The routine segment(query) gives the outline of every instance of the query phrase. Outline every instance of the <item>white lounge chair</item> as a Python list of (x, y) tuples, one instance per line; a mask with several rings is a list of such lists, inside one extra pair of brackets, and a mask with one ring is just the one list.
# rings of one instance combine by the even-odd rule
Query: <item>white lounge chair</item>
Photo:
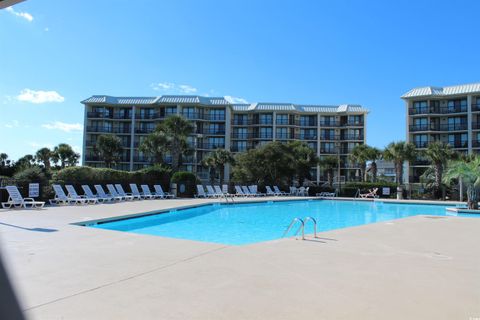
[(138, 197), (140, 199), (153, 199), (154, 197), (154, 196), (150, 194), (150, 195), (143, 193), (143, 194), (139, 192), (139, 190), (136, 184), (132, 183), (129, 185), (132, 192), (132, 194), (134, 197)]
[(321, 197), (327, 198), (336, 197), (336, 192), (324, 192), (326, 191), (318, 193), (317, 192), (316, 196)]
[(203, 186), (204, 185), (196, 185), (197, 190), (197, 194), (196, 197), (199, 198), (206, 198), (208, 197)]
[(114, 199), (111, 197), (102, 197), (98, 195), (94, 195), (91, 189), (88, 185), (82, 185), (82, 188), (87, 198), (95, 198), (100, 202), (112, 201)]
[(222, 192), (227, 195), (231, 195), (229, 192), (229, 188), (227, 184), (223, 184), (222, 187)]
[(378, 189), (379, 188), (373, 188), (375, 189), (370, 189), (368, 193), (363, 193), (365, 194), (359, 193), (359, 195), (362, 199), (363, 198), (378, 198), (379, 196), (377, 195)]
[(290, 188), (289, 186), (290, 191), (289, 195), (292, 196), (296, 196), (298, 195), (298, 191), (296, 187), (291, 186)]
[(55, 195), (54, 199), (49, 200), (50, 204), (54, 205), (67, 204), (74, 204), (76, 205), (85, 204), (88, 202), (84, 199), (77, 199), (68, 197), (61, 186), (57, 184), (53, 184), (52, 187), (55, 193)]
[(140, 200), (141, 198), (140, 196), (136, 196), (130, 193), (126, 193), (123, 188), (121, 184), (115, 184), (115, 189), (116, 189), (118, 194), (123, 197), (127, 200), (133, 200), (137, 199)]
[(21, 194), (16, 186), (5, 186), (6, 189), (9, 195), (7, 202), (2, 202), (2, 208), (6, 209), (10, 209), (13, 207), (14, 209), (25, 208), (30, 208), (39, 209), (44, 208), (45, 202), (41, 201), (36, 201), (32, 198), (23, 198)]
[(299, 188), (297, 192), (297, 195), (300, 196), (305, 196), (306, 188), (305, 190), (305, 186), (304, 188), (303, 186)]
[(142, 191), (144, 195), (148, 195), (153, 197), (154, 198), (164, 198), (160, 195), (155, 194), (157, 193), (152, 193), (148, 185), (141, 185)]
[(207, 185), (206, 187), (207, 191), (207, 196), (213, 198), (214, 198), (222, 196), (222, 194), (218, 194), (211, 185)]
[(154, 185), (155, 193), (162, 196), (162, 198), (175, 198), (175, 195), (172, 194), (168, 192), (164, 192), (162, 186), (160, 185)]
[(270, 186), (266, 186), (266, 194), (269, 196), (278, 196), (281, 195), (277, 193), (272, 190)]
[(226, 196), (226, 195), (218, 185), (214, 185), (214, 187), (215, 193), (219, 195), (220, 196)]
[(251, 193), (248, 188), (247, 186), (241, 186), (243, 193), (247, 196), (256, 196), (252, 194)]
[(114, 200), (119, 201), (123, 200), (123, 197), (116, 195), (116, 191), (115, 189), (115, 194), (108, 194), (106, 193), (101, 185), (94, 185), (95, 188), (97, 192), (97, 196), (101, 197), (102, 198), (109, 198)]
[(241, 197), (245, 197), (248, 196), (243, 193), (245, 192), (243, 192), (241, 187), (237, 185), (234, 186), (236, 193), (235, 195)]
[(288, 193), (281, 191), (278, 186), (273, 186), (274, 192), (282, 196), (287, 196), (288, 194)]
[(248, 189), (253, 196), (267, 196), (265, 195), (267, 194), (263, 193), (258, 192), (258, 186), (256, 185), (250, 185), (252, 186), (248, 186)]
[(67, 197), (74, 199), (83, 199), (85, 200), (87, 204), (96, 204), (98, 203), (98, 199), (94, 197), (87, 197), (78, 195), (73, 185), (65, 185), (65, 187), (68, 193)]

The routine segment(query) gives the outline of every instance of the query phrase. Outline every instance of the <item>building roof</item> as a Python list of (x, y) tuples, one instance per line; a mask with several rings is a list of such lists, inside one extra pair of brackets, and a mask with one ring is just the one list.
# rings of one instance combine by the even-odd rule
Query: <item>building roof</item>
[(474, 83), (472, 84), (467, 84), (451, 86), (443, 87), (435, 87), (431, 86), (414, 88), (401, 96), (402, 99), (406, 99), (418, 97), (426, 97), (430, 96), (437, 97), (452, 95), (470, 94), (475, 93), (480, 93), (480, 83)]
[(300, 105), (289, 103), (263, 103), (263, 102), (247, 104), (232, 104), (223, 97), (206, 97), (194, 95), (167, 95), (155, 97), (115, 97), (103, 95), (95, 95), (82, 101), (83, 104), (98, 104), (121, 105), (145, 105), (168, 104), (197, 104), (209, 106), (231, 106), (234, 111), (292, 111), (312, 113), (342, 113), (346, 112), (367, 113), (368, 110), (359, 105), (342, 104), (337, 106), (333, 105)]

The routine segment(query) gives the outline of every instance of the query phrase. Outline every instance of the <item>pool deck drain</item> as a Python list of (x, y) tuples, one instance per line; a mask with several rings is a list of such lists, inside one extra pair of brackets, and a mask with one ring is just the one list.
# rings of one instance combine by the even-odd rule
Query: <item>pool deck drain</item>
[(209, 203), (213, 200), (160, 200), (80, 207), (57, 207), (39, 211), (0, 211), (0, 245), (10, 274), (28, 319), (298, 319), (302, 317), (321, 319), (467, 319), (480, 317), (480, 241), (480, 218), (445, 217), (441, 219), (429, 219), (419, 216), (397, 220), (392, 223), (379, 223), (320, 233), (318, 241), (299, 241), (284, 239), (243, 246), (230, 246), (81, 227), (71, 223), (171, 208), (191, 204)]

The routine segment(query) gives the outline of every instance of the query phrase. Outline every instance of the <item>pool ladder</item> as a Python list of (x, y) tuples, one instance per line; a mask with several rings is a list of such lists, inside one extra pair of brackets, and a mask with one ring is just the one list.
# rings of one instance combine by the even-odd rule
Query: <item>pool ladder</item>
[(232, 205), (233, 204), (235, 203), (234, 198), (234, 196), (232, 195), (223, 194), (225, 201), (228, 205), (230, 199), (231, 201)]
[(296, 237), (301, 230), (302, 240), (305, 240), (305, 225), (311, 220), (314, 226), (314, 238), (317, 238), (317, 223), (316, 219), (310, 216), (303, 219), (299, 218), (294, 218), (282, 236), (283, 237), (285, 237), (288, 233), (296, 224), (300, 223), (300, 225), (294, 235)]

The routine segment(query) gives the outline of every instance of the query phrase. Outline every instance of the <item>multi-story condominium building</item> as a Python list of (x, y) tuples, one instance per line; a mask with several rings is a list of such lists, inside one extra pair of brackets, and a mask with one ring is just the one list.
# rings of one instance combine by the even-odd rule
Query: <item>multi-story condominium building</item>
[[(454, 150), (464, 153), (478, 153), (480, 149), (480, 83), (443, 87), (423, 87), (412, 89), (401, 97), (406, 102), (407, 116), (407, 141), (414, 143), (419, 150), (425, 149), (432, 141), (442, 141), (449, 144)], [(419, 178), (430, 164), (421, 157), (409, 165), (408, 181), (413, 183), (419, 182)]]
[[(325, 106), (321, 105), (298, 105), (287, 103), (267, 103), (233, 104), (221, 97), (181, 96), (134, 97), (93, 96), (81, 102), (85, 105), (83, 156), (83, 165), (100, 167), (104, 165), (102, 160), (95, 154), (94, 147), (98, 136), (104, 134), (115, 134), (121, 139), (124, 147), (122, 156), (117, 168), (124, 170), (135, 170), (150, 165), (149, 159), (139, 152), (138, 148), (143, 139), (156, 128), (158, 124), (170, 115), (180, 114), (194, 124), (194, 133), (189, 139), (189, 143), (195, 152), (183, 159), (182, 169), (196, 173), (202, 180), (208, 177), (207, 169), (201, 165), (202, 159), (210, 152), (218, 148), (224, 148), (235, 153), (245, 151), (271, 141), (285, 141), (298, 140), (303, 141), (316, 151), (319, 156), (333, 155), (339, 158), (341, 168), (340, 179), (350, 180), (358, 176), (357, 166), (349, 163), (347, 156), (356, 145), (365, 143), (365, 129), (367, 110), (358, 105)], [(324, 181), (322, 172), (317, 168), (312, 168), (313, 177), (319, 182)], [(226, 168), (225, 178), (229, 176), (229, 168)], [(169, 162), (168, 155), (165, 160)]]

